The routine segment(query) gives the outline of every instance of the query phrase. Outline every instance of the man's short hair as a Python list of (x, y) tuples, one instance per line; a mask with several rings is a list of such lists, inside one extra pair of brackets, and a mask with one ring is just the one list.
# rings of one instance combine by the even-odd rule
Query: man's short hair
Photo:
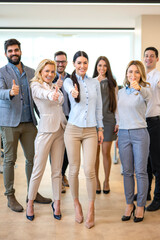
[(149, 50), (151, 50), (155, 52), (156, 58), (158, 58), (158, 50), (154, 47), (148, 47), (144, 50), (144, 54), (145, 56), (145, 52)]
[(62, 51), (59, 51), (54, 54), (54, 58), (55, 60), (56, 56), (63, 55), (65, 55), (67, 60), (67, 55), (66, 53)]
[(7, 48), (12, 45), (18, 45), (18, 46), (21, 51), (21, 44), (18, 40), (14, 39), (9, 39), (5, 41), (4, 46), (5, 54), (7, 52)]

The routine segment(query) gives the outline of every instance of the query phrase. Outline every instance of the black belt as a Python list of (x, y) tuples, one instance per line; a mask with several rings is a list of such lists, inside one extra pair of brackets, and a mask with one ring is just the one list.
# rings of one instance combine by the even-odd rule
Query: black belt
[(147, 116), (146, 121), (151, 121), (160, 120), (160, 116), (155, 116), (153, 117), (148, 117)]

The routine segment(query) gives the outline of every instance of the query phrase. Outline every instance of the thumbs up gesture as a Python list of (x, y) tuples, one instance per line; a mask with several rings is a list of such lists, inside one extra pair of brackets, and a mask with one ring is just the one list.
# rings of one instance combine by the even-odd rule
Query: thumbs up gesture
[(137, 81), (133, 81), (135, 80), (131, 81), (130, 86), (130, 87), (135, 89), (135, 90), (139, 91), (141, 88)]
[(74, 89), (72, 89), (71, 93), (73, 98), (77, 98), (79, 93), (78, 90), (78, 88), (76, 84), (74, 85)]
[(56, 85), (55, 90), (53, 94), (53, 100), (56, 101), (57, 101), (60, 95), (60, 93), (58, 91), (58, 85), (57, 87)]
[(15, 96), (19, 94), (19, 87), (20, 86), (16, 85), (15, 80), (13, 80), (12, 89), (10, 91), (10, 96)]
[(97, 78), (100, 83), (104, 78), (102, 75), (103, 74), (99, 74)]
[(63, 80), (61, 80), (61, 74), (60, 74), (58, 80), (57, 81), (57, 85), (60, 89), (61, 88), (63, 84)]

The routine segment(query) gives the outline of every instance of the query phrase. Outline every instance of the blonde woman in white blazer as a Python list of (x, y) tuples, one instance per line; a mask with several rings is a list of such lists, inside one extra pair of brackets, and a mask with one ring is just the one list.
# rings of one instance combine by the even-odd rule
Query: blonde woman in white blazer
[(29, 186), (28, 199), (28, 203), (26, 212), (26, 216), (28, 220), (32, 221), (34, 218), (34, 212), (33, 203), (35, 198), (43, 175), (48, 157), (50, 152), (51, 158), (51, 174), (53, 197), (54, 200), (52, 204), (53, 211), (53, 215), (57, 220), (61, 220), (60, 204), (62, 179), (61, 178), (61, 171), (64, 152), (64, 141), (63, 137), (64, 133), (64, 129), (67, 122), (65, 117), (63, 113), (62, 106), (64, 100), (62, 92), (52, 82), (55, 77), (56, 73), (56, 66), (54, 61), (47, 59), (43, 59), (39, 64), (35, 73), (35, 77), (32, 79), (31, 88), (33, 99), (39, 111), (40, 115), (40, 120), (38, 126), (38, 133), (35, 142), (35, 151), (34, 164)]

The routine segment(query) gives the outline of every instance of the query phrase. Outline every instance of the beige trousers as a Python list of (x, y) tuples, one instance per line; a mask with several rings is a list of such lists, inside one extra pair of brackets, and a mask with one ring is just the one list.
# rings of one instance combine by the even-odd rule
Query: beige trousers
[(69, 162), (69, 179), (70, 187), (73, 199), (78, 198), (79, 196), (79, 185), (78, 176), (80, 167), (81, 157), (80, 158), (81, 151), (81, 147), (82, 145), (83, 159), (84, 173), (85, 173), (87, 189), (89, 201), (93, 201), (95, 200), (96, 190), (95, 169), (95, 165), (97, 149), (97, 134), (96, 127), (86, 128), (82, 128), (72, 125), (68, 123), (65, 131), (64, 138), (65, 143), (67, 151)]
[(62, 180), (62, 176), (61, 172), (65, 146), (64, 145), (64, 131), (61, 126), (57, 132), (51, 133), (38, 133), (35, 142), (35, 153), (33, 169), (31, 177), (29, 186), (28, 199), (30, 200), (34, 200), (38, 191), (39, 186), (45, 169), (49, 153), (50, 153), (51, 157), (51, 177), (52, 183), (53, 199), (56, 200), (60, 200), (61, 196)]

